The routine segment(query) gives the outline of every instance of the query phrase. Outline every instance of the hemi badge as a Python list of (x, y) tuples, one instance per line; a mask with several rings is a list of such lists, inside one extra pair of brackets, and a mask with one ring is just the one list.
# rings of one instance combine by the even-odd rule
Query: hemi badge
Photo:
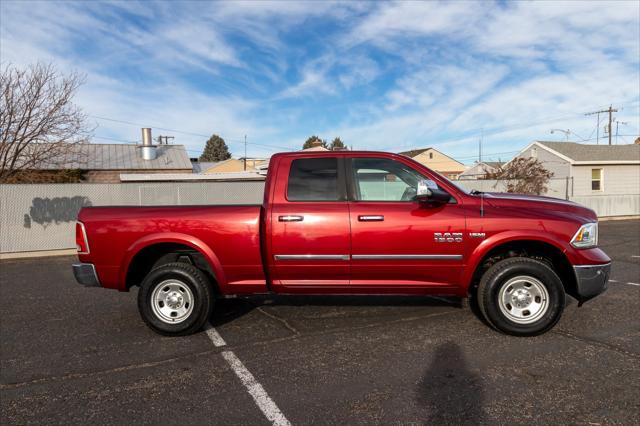
[(472, 232), (468, 235), (472, 238), (485, 238), (485, 233), (481, 232)]

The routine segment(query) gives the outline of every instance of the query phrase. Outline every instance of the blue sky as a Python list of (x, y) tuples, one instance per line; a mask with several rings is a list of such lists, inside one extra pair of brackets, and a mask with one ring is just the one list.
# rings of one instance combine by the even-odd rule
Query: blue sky
[(94, 142), (139, 141), (141, 126), (154, 127), (154, 134), (171, 134), (195, 156), (202, 150), (206, 136), (216, 132), (226, 139), (234, 156), (243, 156), (243, 137), (247, 135), (249, 156), (265, 157), (280, 150), (298, 148), (312, 133), (328, 139), (338, 136), (355, 149), (395, 151), (432, 146), (469, 164), (478, 156), (478, 141), (482, 132), (485, 159), (509, 158), (533, 140), (564, 140), (563, 133), (550, 134), (551, 129), (571, 129), (571, 140), (595, 143), (596, 117), (583, 114), (615, 105), (620, 126), (618, 143), (631, 143), (640, 132), (640, 2), (402, 2), (201, 2), (0, 2), (0, 61), (23, 66), (38, 61), (53, 62), (63, 71), (77, 70), (87, 78), (76, 100), (96, 126)]

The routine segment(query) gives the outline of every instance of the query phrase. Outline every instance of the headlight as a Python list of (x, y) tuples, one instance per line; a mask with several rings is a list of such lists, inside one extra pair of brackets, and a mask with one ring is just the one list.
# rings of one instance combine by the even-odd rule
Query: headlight
[(598, 240), (598, 223), (589, 223), (581, 226), (576, 233), (572, 239), (571, 242), (572, 245), (577, 248), (585, 248), (596, 247)]

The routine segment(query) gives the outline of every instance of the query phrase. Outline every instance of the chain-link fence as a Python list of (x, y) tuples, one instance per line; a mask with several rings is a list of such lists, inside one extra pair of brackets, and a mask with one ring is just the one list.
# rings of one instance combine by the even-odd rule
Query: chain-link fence
[[(484, 192), (505, 192), (509, 183), (515, 183), (515, 181), (472, 179), (454, 181), (457, 185), (468, 190), (476, 190)], [(551, 178), (547, 184), (547, 192), (543, 195), (557, 198), (568, 199), (573, 195), (573, 178)]]
[[(263, 195), (264, 181), (245, 181), (239, 182), (133, 183), (105, 184), (56, 184), (0, 185), (0, 253), (64, 249), (75, 248), (75, 234), (74, 225), (79, 209), (84, 206), (105, 206), (122, 205), (131, 206), (154, 205), (205, 205), (228, 204), (261, 204)], [(552, 179), (549, 183), (548, 196), (575, 201), (592, 209), (600, 216), (617, 216), (640, 215), (640, 194), (573, 196), (572, 180), (568, 179)], [(475, 189), (486, 192), (500, 192), (505, 190), (506, 183), (488, 180), (463, 180), (455, 183), (469, 190)]]
[(131, 206), (154, 205), (204, 205), (227, 204), (262, 204), (264, 181), (252, 181), (250, 182), (199, 182), (177, 183), (57, 184), (0, 185), (0, 253), (45, 250), (67, 249), (75, 247), (75, 222), (79, 209), (84, 206), (109, 206), (120, 205)]

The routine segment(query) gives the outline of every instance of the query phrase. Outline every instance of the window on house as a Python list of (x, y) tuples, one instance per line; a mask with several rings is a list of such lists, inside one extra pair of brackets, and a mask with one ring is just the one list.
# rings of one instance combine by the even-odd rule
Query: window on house
[(433, 159), (433, 153), (429, 153), (429, 159)]
[(592, 169), (592, 175), (591, 182), (592, 190), (595, 191), (602, 191), (602, 169)]
[(533, 158), (537, 158), (537, 148), (535, 147), (533, 147), (531, 151), (531, 157)]

